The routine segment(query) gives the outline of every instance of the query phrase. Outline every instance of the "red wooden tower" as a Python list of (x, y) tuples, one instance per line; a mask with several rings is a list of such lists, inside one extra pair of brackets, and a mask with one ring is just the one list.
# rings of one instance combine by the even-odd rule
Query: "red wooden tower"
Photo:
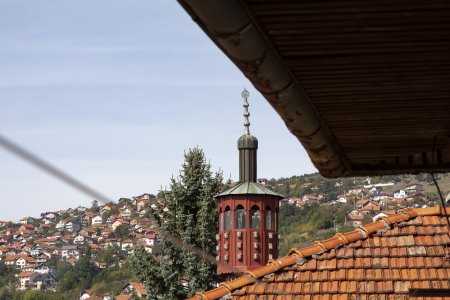
[(245, 89), (242, 93), (244, 100), (244, 134), (238, 139), (239, 159), (239, 183), (235, 186), (216, 196), (218, 202), (219, 228), (217, 251), (217, 274), (231, 274), (229, 275), (240, 273), (260, 267), (266, 264), (269, 259), (277, 258), (279, 237), (277, 230), (279, 202), (283, 197), (257, 182), (257, 155), (258, 139), (250, 134), (249, 130), (248, 93)]

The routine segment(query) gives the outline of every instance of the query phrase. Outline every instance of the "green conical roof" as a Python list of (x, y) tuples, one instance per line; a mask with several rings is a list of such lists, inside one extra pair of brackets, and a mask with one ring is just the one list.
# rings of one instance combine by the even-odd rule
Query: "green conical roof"
[(223, 192), (216, 196), (217, 197), (228, 195), (236, 195), (249, 194), (266, 195), (270, 195), (282, 197), (285, 197), (277, 193), (258, 183), (246, 181), (247, 182), (242, 182), (238, 184)]

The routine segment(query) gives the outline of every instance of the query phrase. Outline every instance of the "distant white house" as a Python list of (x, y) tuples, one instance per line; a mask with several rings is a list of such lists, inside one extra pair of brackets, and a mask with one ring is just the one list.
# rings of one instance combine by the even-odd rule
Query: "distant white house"
[(147, 233), (142, 239), (141, 237), (141, 241), (145, 243), (145, 244), (153, 247), (156, 243), (156, 239), (157, 239), (156, 235), (152, 233)]
[(405, 189), (405, 191), (410, 194), (414, 194), (423, 192), (423, 185), (419, 183), (409, 184)]
[(55, 228), (58, 230), (62, 230), (64, 229), (67, 222), (66, 220), (61, 220), (56, 224)]
[(130, 217), (132, 212), (132, 208), (128, 207), (129, 206), (125, 206), (120, 209), (120, 216), (123, 218), (128, 218)]
[(354, 195), (361, 194), (363, 190), (362, 188), (358, 188), (356, 189), (352, 189), (347, 192), (347, 195), (352, 195), (352, 194)]
[(407, 195), (406, 191), (401, 189), (399, 190), (394, 191), (394, 198), (405, 198)]
[(20, 218), (20, 223), (23, 224), (27, 224), (33, 222), (34, 219), (30, 217), (25, 217), (21, 219)]
[(85, 237), (81, 235), (77, 235), (74, 239), (74, 243), (77, 244), (84, 244), (85, 242)]
[(385, 214), (387, 213), (381, 212), (379, 213), (374, 216), (373, 216), (372, 220), (373, 218), (373, 222), (375, 222), (381, 218), (387, 217), (389, 215)]
[(23, 268), (22, 271), (25, 272), (36, 272), (42, 274), (46, 274), (52, 272), (54, 272), (54, 269), (52, 269), (45, 263), (40, 263), (42, 264), (34, 265), (28, 265), (28, 266)]
[(40, 290), (43, 288), (49, 289), (53, 289), (54, 288), (56, 283), (56, 279), (51, 273), (47, 273), (43, 274), (38, 273), (39, 275), (33, 279), (32, 286), (32, 288), (36, 290)]
[(311, 195), (304, 195), (301, 200), (308, 204), (319, 203), (321, 198), (319, 196)]
[(18, 275), (19, 281), (19, 290), (24, 290), (30, 288), (31, 288), (31, 284), (36, 277), (40, 275), (39, 273), (31, 272), (22, 272)]
[(385, 194), (384, 195), (383, 193), (379, 195), (373, 196), (373, 200), (375, 201), (379, 201), (389, 198), (389, 195)]
[(348, 214), (345, 220), (345, 224), (347, 225), (351, 225), (357, 227), (355, 226), (361, 225), (364, 218), (364, 216), (358, 215), (354, 215)]
[(99, 225), (103, 223), (103, 219), (101, 215), (96, 215), (96, 216), (92, 218), (92, 225), (96, 224)]
[(65, 245), (63, 246), (62, 247), (61, 255), (62, 259), (64, 259), (73, 258), (77, 260), (80, 258), (80, 251), (78, 250), (76, 245)]
[(45, 218), (51, 219), (55, 219), (56, 216), (55, 213), (51, 212), (47, 212), (46, 214), (45, 212)]
[(105, 240), (105, 246), (108, 247), (119, 247), (120, 249), (121, 245), (121, 239), (117, 238), (109, 238)]
[(121, 247), (122, 250), (131, 250), (133, 247), (133, 242), (130, 240), (126, 240), (122, 242)]
[(30, 255), (35, 256), (37, 256), (42, 253), (42, 247), (38, 245), (35, 245), (30, 248)]
[(54, 220), (52, 219), (47, 218), (43, 218), (42, 220), (44, 223), (45, 224), (50, 225), (48, 224), (53, 224), (54, 222)]
[(339, 196), (336, 201), (336, 202), (343, 203), (347, 203), (348, 200), (347, 197), (343, 196)]
[(70, 221), (66, 223), (65, 228), (67, 230), (70, 232), (74, 232), (79, 230), (81, 227), (79, 223), (74, 221)]

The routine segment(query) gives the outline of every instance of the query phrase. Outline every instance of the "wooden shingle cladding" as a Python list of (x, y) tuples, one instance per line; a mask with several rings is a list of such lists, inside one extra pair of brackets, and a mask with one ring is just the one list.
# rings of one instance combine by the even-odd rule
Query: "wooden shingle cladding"
[[(324, 176), (331, 177), (409, 173), (450, 170), (450, 114), (450, 20), (450, 3), (446, 1), (413, 0), (409, 1), (302, 1), (241, 0), (219, 1), (179, 0), (181, 4), (209, 36), (242, 71), (278, 112), (291, 132), (300, 140), (315, 165)], [(435, 138), (434, 164), (432, 151)]]
[[(270, 262), (264, 267), (251, 271), (235, 280), (223, 283), (220, 287), (207, 292), (199, 293), (190, 299), (218, 299), (227, 295), (234, 299), (309, 299), (415, 299), (410, 297), (410, 291), (414, 289), (450, 289), (450, 262), (447, 248), (450, 243), (449, 232), (443, 211), (440, 207), (416, 209), (403, 212), (387, 217), (380, 221), (365, 225), (354, 231), (337, 235), (330, 239), (321, 241), (304, 248), (292, 249), (289, 255)], [(446, 210), (450, 213), (450, 208)]]

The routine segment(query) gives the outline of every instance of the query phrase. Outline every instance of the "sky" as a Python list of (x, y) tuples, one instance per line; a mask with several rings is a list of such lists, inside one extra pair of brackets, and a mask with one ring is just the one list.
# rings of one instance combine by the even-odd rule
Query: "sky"
[[(214, 171), (222, 171), (225, 179), (238, 180), (238, 162), (237, 139), (243, 134), (242, 99), (240, 95), (244, 87), (249, 90), (251, 133), (259, 139), (258, 162), (258, 178), (286, 177), (317, 172), (298, 140), (289, 132), (279, 116), (236, 67), (213, 43), (176, 1), (162, 0), (81, 0), (73, 1), (51, 0), (0, 0), (0, 135), (6, 137), (83, 182), (111, 198), (130, 197), (146, 193), (155, 193), (168, 186), (170, 178), (178, 175), (185, 150), (197, 146), (203, 149)], [(0, 148), (0, 220), (16, 220), (25, 216), (39, 216), (41, 212), (91, 205), (92, 199)]]

